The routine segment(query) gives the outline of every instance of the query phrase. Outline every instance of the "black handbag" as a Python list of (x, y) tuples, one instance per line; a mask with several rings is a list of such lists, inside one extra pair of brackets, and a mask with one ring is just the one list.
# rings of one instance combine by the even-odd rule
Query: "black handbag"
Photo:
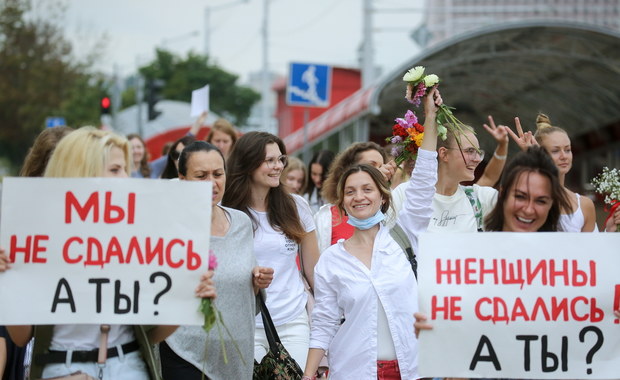
[(262, 295), (259, 291), (258, 297), (260, 310), (266, 335), (269, 345), (269, 350), (259, 363), (255, 360), (254, 365), (253, 380), (302, 380), (303, 372), (297, 362), (291, 357), (282, 344), (265, 303)]

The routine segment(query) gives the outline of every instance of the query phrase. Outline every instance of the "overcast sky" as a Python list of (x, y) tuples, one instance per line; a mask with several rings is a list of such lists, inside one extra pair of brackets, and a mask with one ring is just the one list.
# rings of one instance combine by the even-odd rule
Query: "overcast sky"
[[(244, 82), (250, 72), (260, 71), (262, 64), (262, 47), (261, 30), (264, 0), (96, 0), (65, 0), (68, 6), (65, 23), (65, 32), (79, 54), (92, 48), (101, 35), (107, 35), (107, 47), (103, 53), (99, 70), (111, 73), (116, 65), (122, 76), (135, 72), (137, 66), (153, 60), (155, 47), (160, 45), (184, 57), (189, 50), (201, 53), (205, 52), (205, 8), (210, 7), (210, 52), (215, 61), (226, 70), (238, 74)], [(268, 61), (271, 70), (286, 76), (289, 62), (308, 62), (358, 68), (358, 51), (362, 38), (362, 0), (269, 0), (269, 38)], [(423, 0), (373, 0), (375, 62), (385, 73), (418, 53), (419, 49), (408, 35), (421, 24)]]

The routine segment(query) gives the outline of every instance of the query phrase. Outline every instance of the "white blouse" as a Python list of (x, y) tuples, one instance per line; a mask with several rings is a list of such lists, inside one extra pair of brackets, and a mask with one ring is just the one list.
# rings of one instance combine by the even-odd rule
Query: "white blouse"
[[(328, 356), (331, 380), (346, 379), (369, 379), (377, 377), (378, 340), (378, 308), (383, 305), (403, 380), (417, 378), (417, 341), (413, 329), (413, 313), (418, 311), (417, 283), (405, 253), (391, 236), (388, 227), (381, 225), (374, 242), (370, 270), (359, 260), (345, 250), (344, 239), (327, 249), (320, 257), (315, 269), (315, 304), (312, 315), (310, 347), (328, 350)], [(419, 150), (418, 160), (425, 163), (416, 166), (408, 186), (403, 210), (399, 216), (399, 223), (410, 238), (415, 253), (418, 248), (417, 236), (426, 229), (432, 212), (431, 205), (437, 177), (437, 167), (436, 152)], [(346, 320), (341, 324), (342, 314)]]

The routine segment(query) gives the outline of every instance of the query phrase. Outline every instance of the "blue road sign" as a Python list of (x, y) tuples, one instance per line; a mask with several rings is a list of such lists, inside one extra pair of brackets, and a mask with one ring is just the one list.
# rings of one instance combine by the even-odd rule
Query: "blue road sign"
[(45, 121), (46, 127), (49, 128), (59, 126), (66, 126), (66, 122), (64, 118), (62, 117), (47, 117)]
[(328, 107), (330, 103), (331, 82), (332, 66), (303, 63), (291, 63), (290, 66), (287, 88), (286, 104), (294, 106), (319, 107)]

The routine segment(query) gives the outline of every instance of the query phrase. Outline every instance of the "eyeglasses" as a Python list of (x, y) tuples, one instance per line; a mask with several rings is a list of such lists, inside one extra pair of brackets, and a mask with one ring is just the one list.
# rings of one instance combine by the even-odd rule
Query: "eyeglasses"
[(485, 155), (485, 151), (481, 149), (477, 149), (473, 147), (471, 147), (466, 149), (454, 148), (448, 148), (446, 149), (455, 150), (459, 150), (464, 154), (462, 155), (466, 156), (470, 159), (475, 159), (477, 155), (481, 161), (482, 160), (483, 160)]
[(264, 160), (268, 167), (272, 169), (275, 167), (278, 162), (280, 162), (284, 168), (285, 167), (286, 167), (288, 161), (288, 157), (286, 155), (282, 155), (278, 157), (272, 157)]

